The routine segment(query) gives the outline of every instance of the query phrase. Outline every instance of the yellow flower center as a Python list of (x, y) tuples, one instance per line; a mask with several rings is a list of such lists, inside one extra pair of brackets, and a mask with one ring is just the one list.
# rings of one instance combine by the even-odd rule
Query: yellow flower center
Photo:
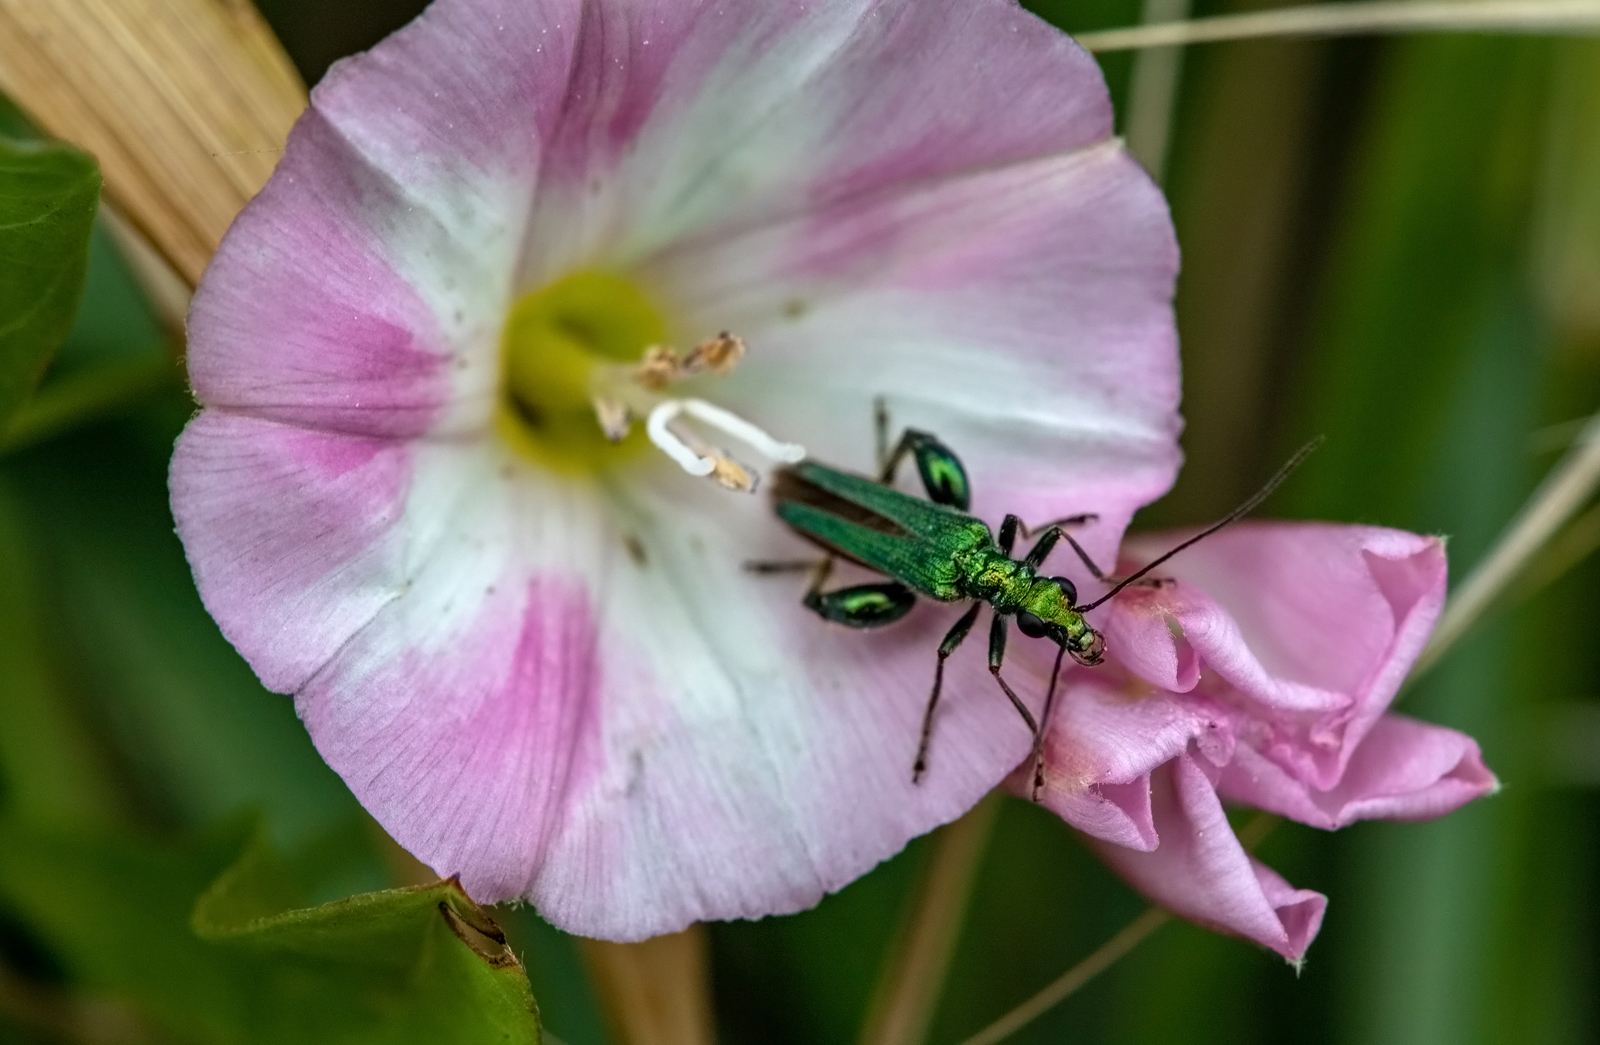
[(616, 443), (608, 439), (596, 417), (595, 402), (598, 368), (637, 364), (647, 347), (666, 341), (666, 325), (658, 309), (632, 282), (608, 272), (577, 272), (522, 297), (513, 306), (502, 335), (502, 385), (496, 426), (512, 446), (535, 462), (566, 472), (591, 472), (649, 445), (638, 429)]

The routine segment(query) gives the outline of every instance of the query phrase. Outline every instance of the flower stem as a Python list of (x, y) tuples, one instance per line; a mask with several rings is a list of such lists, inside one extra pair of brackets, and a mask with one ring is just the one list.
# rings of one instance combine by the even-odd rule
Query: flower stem
[(939, 831), (917, 887), (915, 904), (893, 943), (860, 1039), (861, 1045), (920, 1045), (926, 1038), (963, 923), (971, 890), (1003, 797), (997, 792), (990, 794), (964, 816)]
[(1600, 27), (1600, 0), (1380, 0), (1356, 3), (1329, 3), (1085, 33), (1075, 39), (1092, 53), (1255, 38), (1414, 32), (1492, 32), (1555, 33), (1592, 31)]
[[(1183, 52), (1179, 47), (1144, 49), (1136, 58), (1130, 84), (1126, 135), (1129, 149), (1158, 183), (1163, 183), (1177, 92), (1182, 72)], [(1142, 17), (1145, 25), (1166, 24), (1186, 18), (1190, 12), (1190, 0), (1145, 0)]]
[(1165, 910), (1151, 906), (1095, 951), (1027, 1001), (967, 1040), (961, 1045), (992, 1045), (1001, 1041), (1076, 991), (1127, 953), (1172, 917)]
[(697, 924), (682, 932), (627, 944), (580, 938), (580, 950), (605, 1009), (613, 1040), (622, 1045), (710, 1045), (715, 1040), (711, 1004), (708, 948), (704, 927)]
[[(960, 1045), (995, 1045), (1071, 995), (1126, 954), (1171, 918), (1169, 913), (1152, 905), (1099, 948), (1067, 971), (1032, 997)], [(1253, 851), (1282, 820), (1271, 813), (1259, 813), (1236, 832), (1240, 843), (1246, 851)]]
[(1488, 609), (1557, 530), (1583, 505), (1600, 485), (1600, 413), (1587, 423), (1581, 436), (1535, 490), (1485, 558), (1471, 572), (1450, 599), (1427, 645), (1419, 656), (1409, 678), (1412, 682), (1430, 667)]

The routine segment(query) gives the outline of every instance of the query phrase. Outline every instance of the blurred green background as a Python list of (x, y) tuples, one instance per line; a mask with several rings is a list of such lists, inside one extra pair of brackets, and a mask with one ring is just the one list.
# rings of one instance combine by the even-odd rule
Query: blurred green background
[[(1271, 514), (1390, 525), (1449, 535), (1453, 577), (1466, 575), (1574, 433), (1566, 423), (1600, 408), (1600, 40), (1452, 36), (1208, 44), (1184, 55), (1165, 178), (1186, 260), (1179, 291), (1189, 460), (1175, 491), (1140, 519), (1148, 527), (1204, 521), (1231, 507), (1308, 435), (1326, 433), (1328, 444), (1274, 501)], [(167, 510), (165, 474), (172, 441), (194, 407), (168, 369), (170, 348), (102, 229), (92, 240), (84, 303), (35, 405), (113, 367), (157, 387), (124, 410), (63, 432), (42, 426), (0, 455), (0, 1042), (318, 1040), (250, 1017), (200, 1019), (208, 994), (185, 975), (257, 982), (190, 938), (191, 898), (227, 866), (272, 851), (300, 903), (322, 902), (399, 882), (396, 854), (311, 748), (286, 699), (264, 692), (200, 607)], [(1294, 883), (1331, 896), (1325, 927), (1299, 976), (1272, 953), (1183, 924), (1171, 923), (1098, 980), (1012, 1039), (1021, 1042), (1579, 1043), (1600, 1039), (1596, 843), (1600, 817), (1600, 645), (1593, 641), (1600, 568), (1587, 559), (1546, 585), (1546, 560), (1403, 701), (1407, 711), (1472, 733), (1507, 786), (1499, 796), (1427, 825), (1362, 824), (1334, 835), (1286, 824), (1258, 852)], [(930, 1042), (957, 1043), (1035, 992), (1133, 918), (1143, 905), (1041, 809), (1008, 801), (988, 851)], [(805, 915), (711, 926), (717, 1013), (725, 1043), (850, 1042), (929, 846), (922, 842)], [(308, 81), (417, 13), (418, 2), (267, 0), (261, 6)], [(600, 1045), (606, 1032), (572, 942), (525, 910), (500, 909), (549, 1028), (569, 1045)], [(1038, 0), (1033, 9), (1071, 32), (1139, 22), (1138, 0)], [(1135, 61), (1125, 53), (1102, 60), (1121, 113)], [(27, 134), (13, 113), (0, 112), (0, 132)], [(238, 949), (220, 928), (204, 946)], [(1199, 15), (1262, 4), (1202, 5)], [(307, 998), (300, 980), (272, 989)], [(1566, 543), (1586, 551), (1581, 522)]]

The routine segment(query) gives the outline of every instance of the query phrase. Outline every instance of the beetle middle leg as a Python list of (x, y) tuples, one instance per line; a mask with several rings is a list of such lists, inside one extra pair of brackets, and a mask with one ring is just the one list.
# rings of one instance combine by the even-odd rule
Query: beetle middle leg
[(855, 628), (874, 628), (890, 624), (904, 616), (914, 606), (916, 595), (908, 587), (896, 581), (875, 582), (827, 591), (823, 590), (832, 571), (834, 558), (829, 556), (814, 564), (811, 582), (802, 598), (802, 604), (825, 620)]

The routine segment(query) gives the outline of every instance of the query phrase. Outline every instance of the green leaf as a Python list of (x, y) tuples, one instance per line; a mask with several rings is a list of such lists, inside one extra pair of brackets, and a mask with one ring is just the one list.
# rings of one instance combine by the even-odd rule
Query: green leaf
[(254, 1015), (274, 1028), (270, 1041), (478, 1043), (538, 1041), (538, 1014), (522, 968), (496, 923), (453, 882), (366, 894), (313, 908), (285, 908), (295, 892), (292, 875), (258, 842), (199, 900), (192, 919), (197, 935), (262, 966), (263, 977), (255, 996), (264, 1006)]
[(87, 269), (89, 239), (98, 202), (101, 177), (92, 157), (60, 144), (18, 143), (0, 139), (0, 433), (30, 394), (50, 358), (69, 331), (82, 291)]
[(0, 899), (54, 953), (78, 990), (121, 1003), (152, 1029), (154, 1040), (262, 1045), (314, 1042), (347, 1045), (538, 1043), (538, 1015), (526, 978), (495, 923), (453, 883), (361, 895), (317, 907), (301, 907), (306, 869), (279, 858), (259, 832), (238, 824), (180, 846), (108, 835), (46, 829), (14, 823), (0, 823)]

